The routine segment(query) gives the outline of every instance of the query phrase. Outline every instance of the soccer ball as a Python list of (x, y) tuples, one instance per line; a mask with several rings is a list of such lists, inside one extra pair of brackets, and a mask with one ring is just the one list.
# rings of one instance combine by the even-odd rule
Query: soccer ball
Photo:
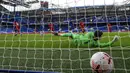
[(107, 53), (103, 52), (98, 52), (96, 53), (92, 56), (90, 61), (90, 65), (94, 72), (95, 71), (97, 73), (110, 73), (112, 71), (113, 67), (113, 60), (112, 59)]

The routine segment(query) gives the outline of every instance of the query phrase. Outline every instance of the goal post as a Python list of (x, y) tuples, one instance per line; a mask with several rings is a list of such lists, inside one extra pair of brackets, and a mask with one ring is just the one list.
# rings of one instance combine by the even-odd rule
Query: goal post
[(57, 72), (47, 72), (35, 71), (31, 71), (19, 70), (7, 70), (9, 69), (5, 70), (7, 69), (4, 69), (0, 70), (0, 72), (9, 73), (59, 73)]

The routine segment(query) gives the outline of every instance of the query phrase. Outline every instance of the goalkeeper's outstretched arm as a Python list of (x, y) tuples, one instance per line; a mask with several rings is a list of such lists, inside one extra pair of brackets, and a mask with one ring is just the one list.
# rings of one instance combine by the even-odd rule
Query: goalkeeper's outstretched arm
[(54, 35), (58, 36), (67, 37), (71, 37), (69, 38), (75, 39), (79, 38), (80, 35), (79, 34), (69, 33), (53, 33)]
[(107, 43), (100, 43), (99, 40), (97, 46), (99, 47), (103, 47), (110, 46), (119, 39), (119, 36), (115, 35), (115, 36), (112, 41), (111, 41)]
[(73, 33), (62, 33), (64, 34), (57, 33), (53, 33), (54, 35), (59, 36), (68, 37), (72, 37)]
[(84, 42), (88, 42), (90, 40), (88, 38), (83, 36), (83, 35), (71, 33), (61, 33), (63, 34), (57, 33), (52, 33), (55, 35), (65, 37), (71, 37), (69, 38), (73, 39), (74, 44), (78, 46), (85, 44), (84, 43)]

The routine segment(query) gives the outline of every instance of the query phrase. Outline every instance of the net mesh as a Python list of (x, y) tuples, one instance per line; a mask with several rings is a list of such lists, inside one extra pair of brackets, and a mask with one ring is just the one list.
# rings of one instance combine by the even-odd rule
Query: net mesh
[[(116, 1), (118, 0), (109, 0), (113, 3), (111, 4), (106, 0), (104, 0), (100, 1), (102, 5), (99, 5), (99, 0), (85, 1), (87, 0), (61, 0), (63, 1), (57, 0), (48, 0), (48, 5), (50, 6), (47, 6), (47, 1), (43, 1), (42, 3), (35, 4), (28, 8), (30, 10), (23, 10), (21, 9), (25, 7), (24, 6), (20, 7), (14, 7), (17, 9), (13, 9), (13, 7), (10, 7), (11, 3), (3, 2), (1, 2), (0, 13), (0, 67), (1, 69), (16, 70), (25, 70), (25, 72), (29, 70), (36, 71), (48, 71), (66, 73), (93, 73), (93, 72), (90, 66), (90, 59), (93, 54), (97, 52), (102, 51), (107, 53), (111, 56), (112, 56), (114, 63), (114, 68), (112, 72), (113, 73), (129, 73), (130, 71), (130, 65), (129, 67), (130, 61), (130, 53), (129, 55), (130, 46), (129, 39), (130, 41), (129, 24), (130, 18), (129, 14), (130, 8), (129, 2), (128, 0), (119, 2)], [(90, 47), (89, 43), (81, 46), (76, 46), (72, 39), (69, 37), (54, 36), (53, 34), (54, 32), (58, 32), (62, 34), (67, 33), (74, 33), (83, 35), (87, 33), (82, 33), (82, 28), (81, 30), (79, 25), (82, 21), (85, 25), (85, 30), (88, 34), (88, 32), (93, 32), (96, 30), (100, 30), (104, 32), (103, 36), (100, 41), (101, 42), (106, 43), (112, 40), (115, 35), (121, 36), (120, 37), (120, 39), (111, 46), (103, 47), (105, 48), (97, 47)], [(16, 25), (20, 25), (17, 28)], [(42, 6), (38, 8), (37, 6)], [(45, 5), (40, 5), (40, 4), (44, 4)], [(19, 28), (19, 30), (16, 29)]]

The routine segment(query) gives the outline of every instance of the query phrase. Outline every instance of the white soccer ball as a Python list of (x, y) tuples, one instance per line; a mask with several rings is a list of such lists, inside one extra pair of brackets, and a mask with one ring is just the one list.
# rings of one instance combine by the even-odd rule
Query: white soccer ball
[(97, 73), (110, 73), (112, 70), (114, 65), (113, 62), (112, 57), (107, 54), (108, 53), (102, 52), (98, 52), (94, 54), (93, 55), (91, 58), (90, 63), (91, 67), (93, 70), (94, 71)]

